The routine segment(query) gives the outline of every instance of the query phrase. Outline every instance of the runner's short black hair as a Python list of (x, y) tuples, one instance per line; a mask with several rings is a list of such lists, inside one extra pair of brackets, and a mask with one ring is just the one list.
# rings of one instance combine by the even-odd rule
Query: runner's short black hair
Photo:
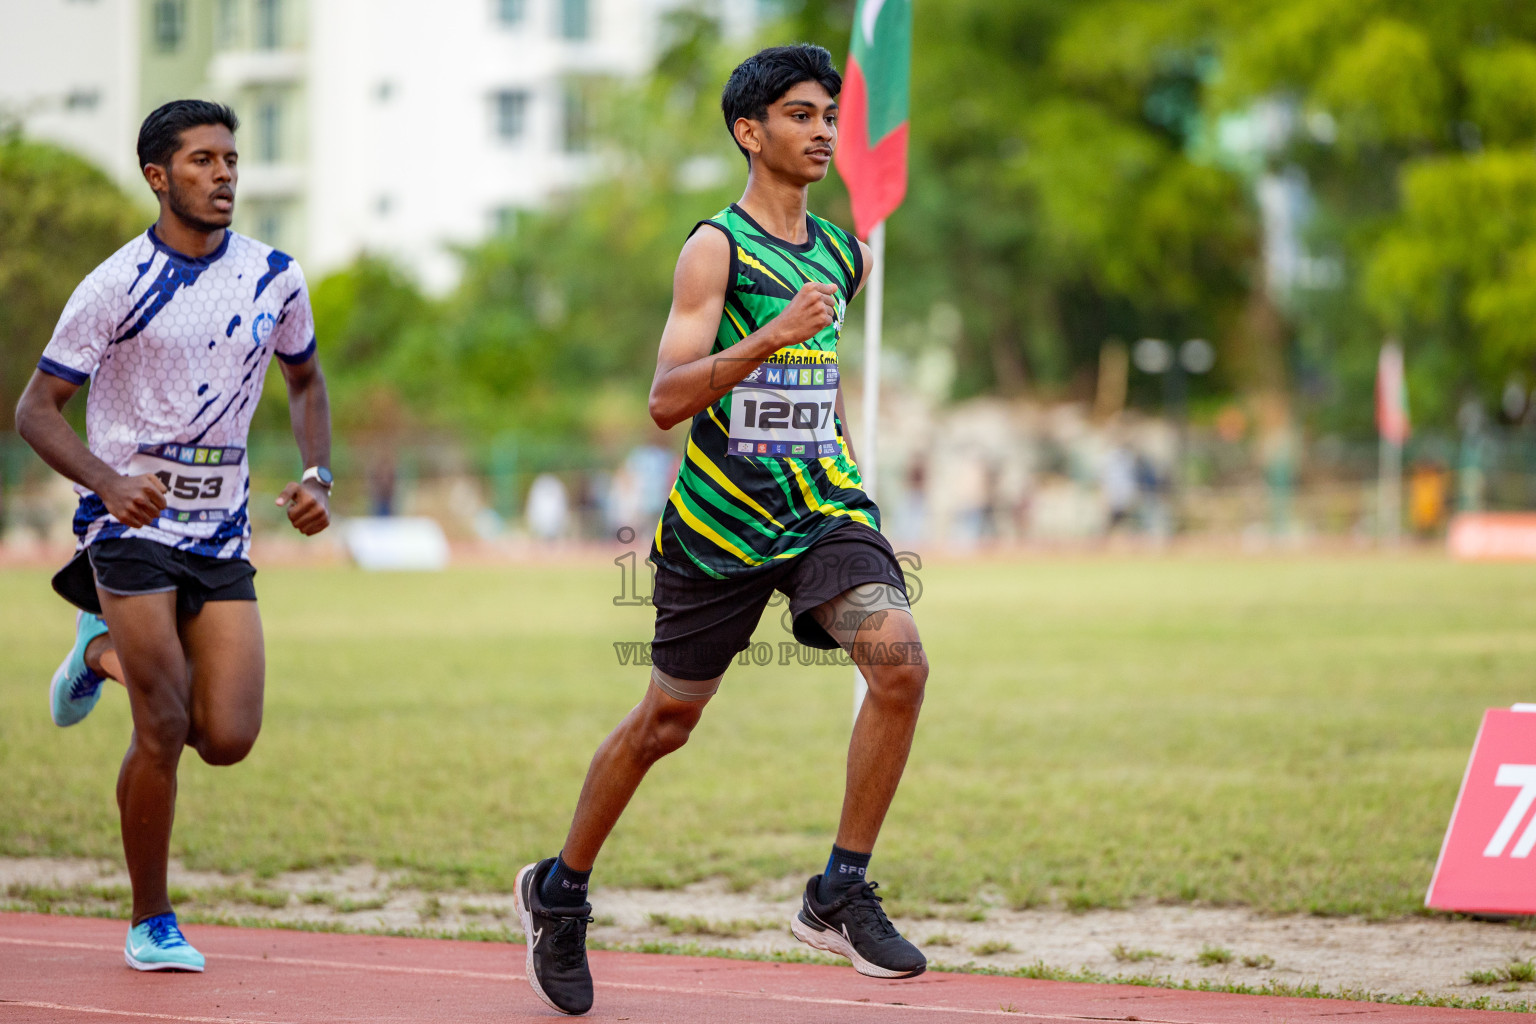
[(188, 129), (205, 125), (224, 125), (233, 133), (238, 130), (239, 120), (230, 106), (202, 100), (175, 100), (161, 106), (150, 113), (142, 122), (137, 141), (137, 152), (140, 168), (152, 164), (168, 167), (172, 157), (181, 145), (181, 136)]
[[(835, 98), (841, 90), (842, 78), (826, 49), (818, 45), (802, 43), (763, 49), (738, 65), (730, 76), (722, 92), (721, 105), (727, 129), (734, 141), (734, 123), (740, 118), (762, 121), (766, 119), (768, 107), (801, 82), (816, 81)], [(750, 164), (750, 155), (738, 142), (737, 146)]]

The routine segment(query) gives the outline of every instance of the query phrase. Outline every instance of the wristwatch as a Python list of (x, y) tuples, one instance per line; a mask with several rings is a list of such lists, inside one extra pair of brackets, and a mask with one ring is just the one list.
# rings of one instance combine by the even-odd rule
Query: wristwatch
[(311, 466), (304, 471), (301, 482), (315, 481), (329, 492), (333, 485), (333, 476), (329, 468), (325, 466)]

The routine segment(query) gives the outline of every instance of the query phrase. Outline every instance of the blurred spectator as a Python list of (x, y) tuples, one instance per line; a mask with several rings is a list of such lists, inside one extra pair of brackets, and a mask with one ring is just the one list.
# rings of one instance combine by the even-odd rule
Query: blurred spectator
[(1234, 444), (1242, 440), (1248, 430), (1248, 419), (1242, 409), (1235, 404), (1226, 404), (1218, 413), (1215, 420), (1216, 435), (1225, 443)]
[(1167, 539), (1173, 532), (1172, 514), (1169, 499), (1171, 479), (1169, 474), (1161, 471), (1155, 461), (1145, 454), (1138, 453), (1135, 460), (1135, 475), (1137, 488), (1140, 496), (1140, 516), (1143, 530), (1150, 536), (1160, 540)]
[(627, 461), (612, 474), (603, 509), (604, 525), (608, 535), (615, 536), (626, 527), (638, 533), (645, 532), (640, 524), (642, 520), (640, 482), (636, 474), (632, 472)]
[(999, 538), (1006, 513), (1001, 486), (1002, 468), (995, 459), (988, 459), (984, 465), (983, 474), (983, 498), (982, 515), (979, 533), (982, 538), (995, 543)]
[(395, 453), (392, 446), (378, 448), (370, 462), (368, 477), (369, 506), (371, 515), (385, 517), (395, 514), (395, 503), (397, 476)]
[(987, 511), (987, 467), (980, 453), (970, 451), (961, 454), (951, 468), (949, 485), (951, 506), (954, 510), (951, 541), (964, 549), (975, 546), (982, 536), (983, 524)]
[(600, 535), (605, 517), (603, 513), (607, 493), (611, 486), (611, 477), (601, 472), (582, 472), (576, 475), (575, 490), (574, 526), (578, 538), (589, 539)]
[(928, 530), (927, 513), (927, 494), (928, 458), (926, 452), (915, 452), (907, 463), (903, 498), (902, 535), (905, 540), (921, 540), (926, 538)]
[(653, 445), (642, 445), (631, 451), (626, 461), (626, 467), (635, 474), (639, 485), (640, 517), (644, 526), (651, 526), (666, 505), (678, 471), (680, 459), (678, 455), (666, 449)]
[(542, 473), (535, 478), (529, 490), (525, 514), (528, 528), (534, 537), (547, 541), (559, 540), (566, 535), (569, 515), (569, 504), (566, 486), (552, 473)]
[(1108, 517), (1108, 529), (1112, 531), (1123, 523), (1130, 521), (1136, 509), (1138, 496), (1137, 463), (1135, 455), (1123, 444), (1115, 444), (1106, 454), (1100, 473), (1100, 486)]
[(677, 472), (677, 459), (671, 452), (654, 445), (640, 445), (631, 450), (613, 476), (605, 497), (603, 510), (610, 535), (627, 526), (643, 535), (651, 530), (667, 501)]
[(1422, 461), (1414, 464), (1409, 481), (1408, 507), (1410, 527), (1419, 536), (1430, 536), (1439, 532), (1445, 523), (1450, 481), (1450, 475), (1443, 466), (1432, 462)]

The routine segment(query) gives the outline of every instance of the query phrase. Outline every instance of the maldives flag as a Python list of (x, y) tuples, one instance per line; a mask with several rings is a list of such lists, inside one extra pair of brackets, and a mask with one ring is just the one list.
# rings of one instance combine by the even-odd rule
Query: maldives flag
[(1384, 440), (1401, 446), (1410, 433), (1403, 351), (1395, 341), (1388, 341), (1380, 349), (1376, 387), (1376, 416), (1379, 433)]
[(835, 162), (850, 192), (856, 233), (863, 238), (901, 204), (907, 187), (908, 107), (912, 12), (910, 0), (858, 0), (849, 59), (840, 104), (840, 136)]

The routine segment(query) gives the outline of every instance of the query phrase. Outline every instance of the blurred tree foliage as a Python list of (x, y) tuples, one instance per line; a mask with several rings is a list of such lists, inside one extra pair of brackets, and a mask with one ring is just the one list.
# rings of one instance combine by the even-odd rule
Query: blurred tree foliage
[[(945, 296), (965, 313), (962, 385), (968, 390), (1057, 385), (1088, 368), (1103, 337), (1210, 335), (1222, 349), (1227, 385), (1250, 391), (1301, 390), (1309, 417), (1321, 427), (1369, 431), (1375, 355), (1385, 332), (1399, 333), (1407, 348), (1415, 420), (1447, 428), (1465, 397), (1492, 398), (1512, 375), (1530, 385), (1536, 362), (1536, 101), (1536, 6), (1516, 0), (1358, 0), (1255, 0), (1241, 5), (1209, 0), (952, 0), (915, 6), (912, 196), (891, 225), (893, 300), (898, 309)], [(1263, 179), (1299, 181), (1305, 202), (1295, 225), (1304, 259), (1295, 278), (1267, 289), (1259, 255), (1258, 189)], [(847, 0), (800, 0), (790, 3), (793, 33), (843, 53), (853, 4)]]
[[(1100, 346), (1109, 337), (1228, 338), (1238, 329), (1257, 254), (1257, 220), (1240, 178), (1213, 163), (1196, 162), (1187, 155), (1213, 67), (1212, 43), (1199, 19), (1179, 4), (1040, 0), (955, 0), (917, 5), (911, 107), (912, 147), (909, 200), (892, 220), (888, 231), (890, 318), (922, 323), (936, 302), (958, 307), (964, 325), (957, 345), (958, 393), (1033, 391), (1050, 395), (1091, 386)], [(819, 42), (841, 58), (847, 48), (853, 4), (842, 0), (792, 2), (786, 36)]]
[(12, 430), (15, 406), (75, 286), (98, 264), (151, 222), (144, 209), (135, 205), (104, 173), (80, 158), (55, 147), (25, 140), (0, 128), (0, 430)]
[(1212, 98), (1211, 115), (1230, 113), (1267, 97), (1294, 112), (1293, 129), (1265, 156), (1270, 166), (1299, 169), (1316, 201), (1305, 239), (1311, 252), (1335, 262), (1339, 272), (1297, 289), (1288, 306), (1296, 343), (1291, 355), (1305, 377), (1317, 420), (1349, 429), (1369, 430), (1375, 354), (1385, 332), (1399, 335), (1407, 350), (1410, 400), (1416, 424), (1449, 428), (1463, 400), (1491, 400), (1512, 376), (1529, 380), (1536, 367), (1536, 338), (1524, 313), (1536, 304), (1536, 81), (1536, 6), (1514, 0), (1366, 0), (1342, 5), (1324, 0), (1263, 0), (1232, 11), (1211, 5), (1225, 73)]

